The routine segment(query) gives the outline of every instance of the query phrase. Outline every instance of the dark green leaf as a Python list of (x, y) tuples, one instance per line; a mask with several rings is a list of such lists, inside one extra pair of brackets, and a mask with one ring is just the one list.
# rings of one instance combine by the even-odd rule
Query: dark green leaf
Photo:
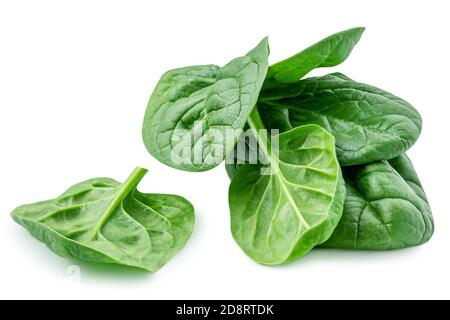
[(425, 194), (411, 162), (405, 154), (391, 160), (375, 162), (367, 165), (347, 167), (344, 171), (347, 193), (342, 218), (332, 236), (322, 247), (377, 250), (402, 248), (421, 244), (429, 240), (433, 232), (433, 220), (430, 208)]
[(304, 124), (316, 124), (323, 127), (333, 134), (336, 140), (336, 151), (341, 165), (352, 165), (368, 163), (378, 160), (390, 159), (403, 153), (413, 145), (420, 134), (422, 122), (419, 113), (407, 102), (383, 90), (361, 83), (356, 82), (341, 74), (333, 74), (322, 77), (309, 78), (292, 84), (284, 84), (280, 83), (274, 88), (263, 93), (258, 104), (264, 122), (267, 127), (272, 129), (276, 128), (285, 131)]

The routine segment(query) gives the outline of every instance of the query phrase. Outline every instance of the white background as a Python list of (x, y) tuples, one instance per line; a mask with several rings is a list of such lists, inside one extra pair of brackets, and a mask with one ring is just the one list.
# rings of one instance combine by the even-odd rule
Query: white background
[[(450, 108), (449, 103), (450, 25), (448, 1), (233, 1), (16, 1), (1, 1), (0, 13), (0, 298), (118, 298), (157, 299), (238, 298), (258, 299), (345, 298), (450, 298), (450, 271), (449, 152)], [(261, 266), (248, 259), (234, 242), (230, 233), (227, 198), (228, 180), (223, 165), (204, 173), (189, 173), (168, 168), (151, 157), (144, 148), (140, 134), (142, 118), (152, 89), (163, 72), (174, 67), (212, 63), (222, 65), (233, 58), (244, 54), (268, 34), (270, 42), (272, 63), (289, 56), (332, 33), (355, 26), (367, 26), (366, 32), (348, 60), (339, 67), (315, 72), (321, 74), (339, 70), (357, 80), (375, 85), (406, 99), (421, 112), (424, 124), (421, 137), (409, 152), (428, 195), (435, 219), (436, 231), (430, 242), (419, 247), (389, 252), (358, 252), (338, 250), (316, 250), (294, 263), (278, 267)], [(194, 234), (185, 248), (157, 273), (151, 274), (114, 267), (98, 267), (58, 257), (34, 239), (10, 218), (9, 214), (17, 205), (55, 197), (72, 184), (93, 177), (105, 175), (123, 181), (137, 164), (150, 170), (139, 189), (148, 192), (182, 194), (195, 205), (197, 221)], [(72, 273), (73, 265), (80, 265), (80, 282)]]

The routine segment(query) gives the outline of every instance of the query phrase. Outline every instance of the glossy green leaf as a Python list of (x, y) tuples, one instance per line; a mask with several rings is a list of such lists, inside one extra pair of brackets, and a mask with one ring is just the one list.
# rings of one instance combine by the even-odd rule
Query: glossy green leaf
[(267, 77), (268, 79), (272, 78), (281, 82), (290, 83), (299, 80), (312, 70), (316, 68), (327, 67), (333, 67), (345, 61), (350, 54), (354, 47), (358, 42), (365, 28), (354, 28), (339, 32), (328, 37), (309, 47), (295, 55), (289, 58), (270, 66)]
[(430, 207), (420, 182), (410, 160), (405, 154), (388, 161), (379, 161), (367, 165), (347, 167), (344, 171), (347, 193), (342, 218), (332, 236), (322, 247), (377, 250), (402, 248), (421, 244), (429, 240), (433, 232), (433, 220)]
[[(280, 135), (278, 153), (274, 153), (271, 149), (265, 149), (271, 174), (268, 174), (261, 164), (243, 164), (233, 176), (229, 190), (229, 203), (231, 214), (231, 226), (233, 237), (246, 254), (255, 261), (264, 264), (279, 264), (287, 262), (304, 255), (315, 246), (327, 240), (336, 226), (341, 216), (345, 190), (334, 148), (334, 139), (327, 131), (314, 124), (296, 128)], [(252, 117), (249, 125), (255, 130), (262, 128), (258, 118)], [(265, 145), (263, 139), (257, 134), (261, 148)]]
[(60, 196), (54, 199), (21, 206), (12, 212), (13, 219), (24, 227), (36, 238), (44, 243), (54, 252), (65, 257), (72, 257), (91, 262), (118, 264), (140, 268), (150, 271), (156, 271), (184, 246), (193, 231), (194, 221), (194, 211), (192, 205), (185, 199), (177, 195), (147, 194), (137, 191), (136, 186), (148, 170), (137, 168), (123, 184), (109, 178), (96, 178), (82, 182), (71, 187)]
[(276, 128), (286, 132), (292, 128), (306, 124), (317, 124), (328, 130), (336, 138), (336, 151), (341, 165), (352, 165), (368, 163), (378, 160), (390, 159), (403, 153), (413, 145), (420, 134), (422, 122), (419, 113), (407, 102), (383, 90), (361, 83), (356, 82), (341, 74), (332, 74), (322, 77), (308, 78), (292, 84), (284, 84), (280, 83), (274, 88), (263, 93), (258, 104), (265, 125), (269, 128)]
[(233, 147), (250, 113), (255, 105), (263, 82), (267, 72), (269, 51), (267, 39), (263, 39), (257, 47), (244, 56), (234, 59), (222, 68), (214, 65), (195, 66), (172, 70), (164, 74), (158, 83), (150, 99), (145, 116), (142, 130), (143, 140), (148, 151), (161, 162), (172, 167), (189, 171), (206, 171), (220, 164)]

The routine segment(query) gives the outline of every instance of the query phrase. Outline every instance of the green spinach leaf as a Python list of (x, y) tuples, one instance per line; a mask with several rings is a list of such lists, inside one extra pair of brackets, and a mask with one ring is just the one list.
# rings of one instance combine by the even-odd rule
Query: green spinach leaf
[(72, 257), (91, 262), (118, 264), (140, 268), (150, 271), (156, 271), (184, 246), (193, 231), (194, 221), (194, 209), (188, 201), (180, 196), (159, 194), (147, 194), (137, 191), (136, 186), (148, 170), (137, 167), (123, 184), (109, 178), (97, 178), (88, 180), (72, 186), (60, 196), (54, 199), (21, 206), (12, 211), (12, 218), (27, 229), (34, 237), (43, 242), (54, 252), (65, 257)]
[(315, 125), (302, 126), (279, 135), (278, 152), (274, 152), (267, 138), (259, 133), (264, 127), (255, 108), (249, 120), (249, 125), (254, 131), (259, 144), (268, 160), (267, 166), (271, 168), (271, 174), (262, 174), (263, 164), (242, 164), (233, 176), (229, 190), (229, 203), (231, 214), (231, 226), (233, 237), (246, 254), (257, 262), (264, 264), (279, 264), (287, 262), (304, 255), (315, 246), (327, 240), (333, 231), (341, 217), (345, 191), (340, 169), (335, 153), (334, 138), (324, 129)]
[(341, 74), (332, 74), (327, 76), (304, 79), (292, 84), (279, 83), (275, 87), (262, 93), (258, 104), (264, 123), (268, 128), (286, 131), (298, 126), (306, 124), (317, 124), (328, 130), (336, 138), (336, 151), (341, 165), (354, 165), (368, 163), (378, 160), (390, 159), (403, 153), (413, 145), (420, 134), (422, 122), (419, 113), (407, 102), (395, 96), (380, 89), (361, 83), (356, 82)]
[(195, 66), (171, 70), (164, 74), (158, 83), (149, 101), (144, 120), (142, 133), (144, 143), (148, 151), (161, 162), (172, 167), (188, 171), (203, 171), (208, 170), (218, 165), (232, 149), (249, 115), (256, 103), (261, 88), (267, 72), (269, 51), (267, 39), (263, 39), (258, 45), (245, 56), (234, 59), (222, 68), (214, 65)]
[(380, 161), (365, 165), (347, 167), (343, 169), (347, 193), (342, 218), (329, 240), (323, 244), (323, 247), (376, 250), (397, 249), (421, 244), (429, 240), (433, 232), (433, 220), (429, 204), (418, 177), (409, 158), (405, 154), (388, 161)]
[(270, 66), (268, 72), (267, 78), (270, 79), (272, 78), (278, 81), (289, 83), (299, 80), (312, 70), (316, 68), (336, 66), (346, 60), (357, 43), (365, 29), (360, 27), (347, 30), (334, 34), (307, 48), (299, 53), (289, 58)]

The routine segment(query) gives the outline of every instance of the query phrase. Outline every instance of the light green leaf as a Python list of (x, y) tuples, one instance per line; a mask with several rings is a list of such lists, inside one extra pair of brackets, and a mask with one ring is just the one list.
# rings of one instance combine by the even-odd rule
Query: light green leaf
[(24, 227), (37, 239), (43, 242), (54, 252), (65, 257), (72, 257), (91, 262), (118, 264), (140, 268), (153, 272), (161, 267), (184, 246), (192, 232), (194, 224), (194, 209), (186, 199), (175, 195), (149, 194), (142, 193), (136, 190), (137, 185), (148, 170), (137, 168), (123, 184), (108, 178), (95, 178), (74, 185), (60, 196), (51, 200), (20, 206), (12, 212), (13, 219)]
[(312, 70), (316, 68), (336, 66), (346, 60), (355, 46), (358, 42), (365, 29), (360, 27), (346, 30), (332, 35), (307, 48), (299, 53), (289, 58), (270, 66), (267, 77), (268, 79), (272, 78), (281, 82), (290, 83), (299, 80)]
[(254, 50), (251, 50), (247, 55), (234, 59), (222, 68), (213, 65), (195, 66), (172, 70), (164, 74), (158, 83), (150, 99), (144, 119), (142, 134), (146, 148), (153, 156), (163, 163), (172, 167), (188, 171), (206, 171), (220, 164), (233, 147), (250, 113), (255, 105), (263, 82), (267, 72), (269, 51), (267, 39), (263, 39)]
[[(335, 152), (333, 137), (323, 129), (315, 125), (300, 126), (279, 136), (279, 158), (274, 155), (273, 150), (265, 149), (272, 174), (264, 175), (261, 164), (242, 164), (234, 175), (229, 190), (229, 204), (231, 212), (231, 226), (233, 237), (246, 254), (257, 262), (264, 264), (279, 264), (287, 262), (304, 255), (315, 246), (327, 240), (336, 226), (341, 216), (345, 190)], [(250, 120), (250, 125), (255, 131), (262, 127), (257, 117), (253, 116)], [(261, 148), (265, 145), (263, 137), (258, 137)]]

